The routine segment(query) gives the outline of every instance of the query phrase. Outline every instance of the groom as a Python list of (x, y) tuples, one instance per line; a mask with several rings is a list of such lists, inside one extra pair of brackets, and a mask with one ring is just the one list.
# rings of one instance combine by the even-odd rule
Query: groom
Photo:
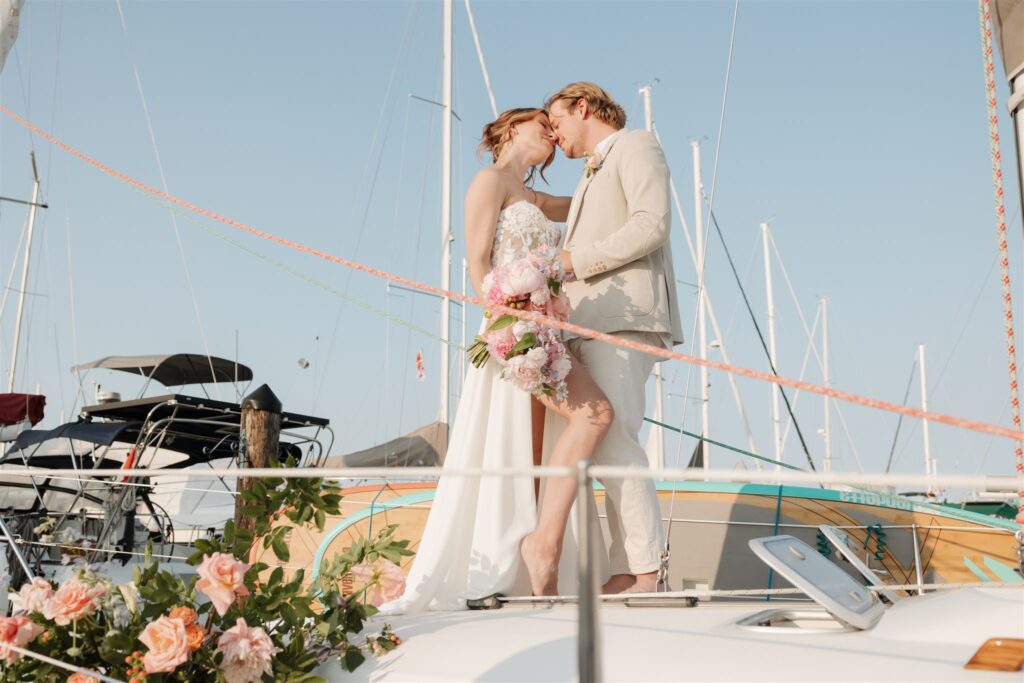
[[(682, 340), (669, 241), (670, 228), (669, 173), (659, 142), (646, 130), (625, 131), (626, 113), (603, 89), (593, 83), (578, 82), (569, 84), (548, 99), (545, 107), (560, 147), (567, 158), (585, 158), (584, 173), (572, 199), (561, 258), (567, 271), (574, 272), (577, 280), (564, 286), (571, 309), (570, 322), (627, 340), (669, 349)], [(637, 438), (644, 414), (645, 383), (657, 359), (649, 355), (578, 336), (568, 341), (568, 346), (604, 392), (614, 408), (614, 422), (594, 457), (597, 464), (646, 468), (649, 462)], [(606, 508), (611, 537), (609, 552), (611, 576), (602, 593), (655, 591), (663, 538), (660, 507), (652, 479), (609, 479), (602, 482), (606, 491)]]

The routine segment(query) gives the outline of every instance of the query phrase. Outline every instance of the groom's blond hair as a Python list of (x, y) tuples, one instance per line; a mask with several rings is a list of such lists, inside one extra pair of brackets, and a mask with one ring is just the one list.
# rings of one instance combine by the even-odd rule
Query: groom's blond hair
[(568, 84), (548, 99), (544, 108), (550, 110), (551, 105), (557, 101), (564, 101), (568, 107), (572, 107), (581, 99), (586, 101), (589, 110), (594, 117), (616, 129), (624, 129), (626, 122), (626, 115), (624, 109), (603, 89), (594, 83), (582, 81)]

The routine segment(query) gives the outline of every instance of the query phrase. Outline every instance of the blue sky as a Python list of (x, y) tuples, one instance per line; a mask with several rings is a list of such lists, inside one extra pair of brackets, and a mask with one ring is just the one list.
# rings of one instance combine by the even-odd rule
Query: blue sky
[[(1009, 425), (1007, 380), (977, 8), (974, 2), (741, 2), (715, 194), (715, 212), (762, 326), (766, 310), (758, 223), (768, 219), (807, 322), (812, 322), (820, 296), (829, 296), (833, 386), (901, 403), (919, 343), (927, 344), (931, 409)], [(0, 102), (83, 152), (150, 185), (160, 186), (160, 176), (135, 75), (137, 69), (170, 193), (271, 233), (432, 284), (440, 281), (439, 109), (409, 96), (440, 99), (441, 5), (437, 2), (123, 2), (125, 34), (116, 3), (27, 0), (18, 42), (0, 79)], [(338, 430), (338, 451), (362, 448), (427, 423), (437, 414), (437, 340), (370, 313), (209, 233), (231, 228), (176, 215), (180, 252), (170, 211), (4, 120), (0, 121), (0, 195), (28, 198), (31, 188), (27, 152), (36, 149), (47, 202), (33, 259), (27, 357), (21, 359), (16, 388), (48, 394), (48, 425), (75, 406), (73, 364), (105, 355), (204, 350), (196, 309), (211, 353), (233, 358), (237, 331), (241, 359), (279, 394), (287, 409), (327, 415)], [(690, 226), (693, 219), (691, 140), (702, 142), (704, 182), (710, 190), (734, 4), (729, 2), (478, 2), (473, 9), (499, 108), (537, 104), (567, 81), (598, 81), (624, 104), (633, 127), (643, 125), (638, 85), (654, 80), (654, 116)], [(490, 111), (462, 2), (455, 4), (455, 206), (456, 264), (461, 261), (461, 194), (482, 163), (473, 152)], [(430, 298), (386, 290), (382, 282), (243, 235), (229, 235), (244, 246), (405, 321), (435, 331), (440, 307)], [(768, 367), (716, 236), (709, 237), (707, 284), (733, 362), (760, 369)], [(878, 470), (886, 466), (897, 417), (844, 405), (851, 442), (833, 416), (834, 468)], [(941, 473), (1011, 472), (1012, 445), (932, 425), (932, 447)], [(775, 281), (781, 373), (799, 376), (807, 342), (778, 266)], [(1000, 104), (1016, 316), (1021, 321), (1021, 230), (1008, 114)], [(711, 373), (712, 436), (739, 446), (746, 443), (724, 375)], [(683, 366), (669, 365), (668, 421), (696, 427), (698, 388)], [(770, 451), (767, 388), (739, 381), (760, 451)], [(6, 281), (26, 211), (0, 203), (0, 273)], [(807, 395), (797, 401), (798, 419), (817, 463), (823, 451), (821, 399)], [(905, 421), (897, 447), (895, 471), (919, 471), (921, 459), (920, 426)], [(561, 156), (548, 174), (552, 192), (571, 193), (581, 168)], [(687, 283), (696, 279), (677, 216), (673, 241), (677, 276)], [(7, 368), (15, 316), (11, 303), (0, 321), (0, 362)], [(128, 395), (138, 387), (131, 377), (97, 373), (90, 378)], [(694, 289), (679, 285), (685, 329), (693, 329)], [(427, 381), (415, 381), (414, 359), (424, 350)], [(791, 437), (785, 459), (800, 464), (804, 458)], [(804, 377), (819, 382), (821, 372), (810, 366)]]

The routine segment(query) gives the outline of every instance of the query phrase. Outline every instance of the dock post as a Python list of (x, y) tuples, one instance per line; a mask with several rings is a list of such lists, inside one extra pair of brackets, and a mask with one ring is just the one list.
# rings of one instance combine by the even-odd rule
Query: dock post
[[(271, 389), (265, 384), (243, 399), (241, 406), (240, 469), (268, 467), (271, 460), (277, 458), (281, 425), (282, 404)], [(235, 522), (236, 528), (244, 528), (251, 531), (255, 528), (256, 517), (241, 515), (242, 501), (240, 495), (236, 500)], [(239, 493), (251, 490), (253, 479), (243, 476), (238, 479), (237, 489)]]

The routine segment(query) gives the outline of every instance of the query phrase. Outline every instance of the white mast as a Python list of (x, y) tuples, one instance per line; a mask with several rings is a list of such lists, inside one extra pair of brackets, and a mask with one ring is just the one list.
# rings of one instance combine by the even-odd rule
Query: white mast
[[(656, 363), (654, 367), (655, 385), (655, 402), (654, 419), (659, 423), (664, 423), (664, 412), (663, 399), (664, 393), (662, 363)], [(639, 92), (643, 98), (644, 110), (645, 130), (653, 134), (654, 130), (652, 114), (652, 104), (651, 100), (652, 86), (648, 84), (640, 87)], [(664, 468), (665, 458), (665, 446), (664, 429), (658, 425), (652, 425), (650, 429), (654, 430), (656, 467)], [(667, 286), (674, 286), (674, 283), (666, 283)]]
[[(772, 281), (772, 272), (769, 248), (769, 242), (768, 223), (763, 221), (760, 225), (762, 231), (768, 319), (769, 347), (770, 363), (777, 373), (778, 367), (775, 328), (775, 314)], [(782, 462), (780, 426), (779, 385), (772, 383), (771, 388), (771, 414), (775, 461)], [(776, 471), (781, 472), (781, 464), (776, 464)]]
[[(929, 478), (937, 474), (935, 462), (931, 457), (930, 449), (929, 430), (929, 421), (923, 418), (922, 425), (925, 476)], [(920, 369), (920, 381), (921, 407), (923, 411), (928, 411), (925, 360), (925, 348), (923, 344), (918, 344), (918, 361)], [(932, 488), (929, 484), (929, 492)]]
[[(450, 290), (451, 243), (453, 238), (451, 232), (451, 199), (452, 147), (451, 143), (452, 125), (452, 0), (443, 0), (443, 102), (442, 125), (442, 199), (441, 234), (442, 240), (441, 289)], [(441, 297), (440, 360), (440, 394), (439, 421), (447, 426), (449, 422), (449, 370), (450, 302), (448, 298)]]
[[(822, 325), (822, 338), (823, 356), (822, 360), (823, 370), (823, 383), (825, 387), (830, 387), (829, 364), (828, 312), (828, 297), (821, 297)], [(830, 397), (824, 396), (824, 424), (823, 428), (825, 449), (824, 454), (824, 473), (830, 473), (832, 464), (831, 455), (830, 410)]]
[(21, 280), (13, 345), (10, 365), (7, 391), (10, 393), (14, 391), (16, 368), (24, 309), (28, 283), (30, 260), (35, 218), (40, 189), (40, 181), (35, 159), (34, 152), (30, 155), (34, 179), (33, 190), (29, 213), (27, 236), (25, 250)]
[[(705, 299), (704, 295), (705, 267), (703, 207), (700, 152), (700, 142), (692, 141), (693, 155), (695, 205), (695, 250), (698, 263), (697, 270), (699, 288), (698, 293), (698, 314), (699, 358), (707, 360), (707, 341)], [(701, 405), (701, 437), (706, 440), (709, 436), (709, 416), (708, 371), (706, 366), (701, 366), (700, 371)], [(710, 467), (710, 449), (707, 441), (702, 441), (700, 446), (703, 457), (703, 467), (706, 473)]]

